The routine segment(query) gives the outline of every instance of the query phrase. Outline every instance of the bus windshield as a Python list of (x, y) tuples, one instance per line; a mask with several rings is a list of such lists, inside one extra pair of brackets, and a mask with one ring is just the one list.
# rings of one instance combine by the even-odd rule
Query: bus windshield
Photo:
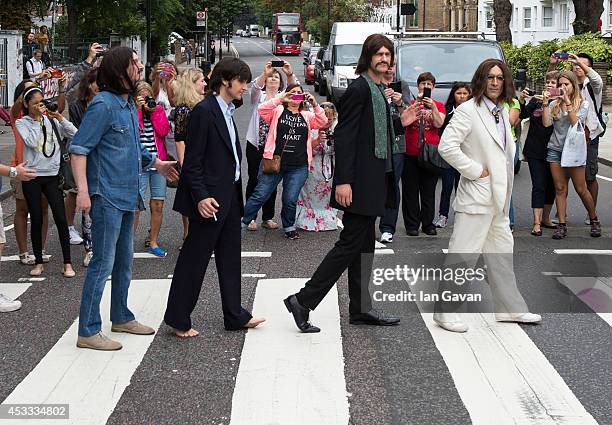
[(276, 41), (277, 44), (286, 45), (292, 45), (299, 44), (300, 42), (300, 33), (296, 31), (285, 32), (279, 30)]
[(296, 15), (279, 15), (281, 14), (277, 15), (277, 25), (280, 26), (293, 26), (297, 28), (299, 25), (299, 15), (295, 14)]

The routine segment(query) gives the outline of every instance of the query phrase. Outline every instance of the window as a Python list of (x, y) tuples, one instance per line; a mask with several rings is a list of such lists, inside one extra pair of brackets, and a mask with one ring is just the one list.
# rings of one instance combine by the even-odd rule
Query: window
[(494, 23), (494, 17), (493, 10), (491, 6), (487, 6), (486, 5), (485, 10), (486, 29), (493, 29)]
[(532, 12), (531, 8), (524, 8), (523, 11), (523, 28), (526, 29), (531, 29), (532, 25), (531, 24), (531, 12)]
[(519, 27), (519, 10), (518, 8), (514, 8), (514, 11), (512, 16), (513, 26), (516, 29), (520, 28)]
[(562, 3), (561, 5), (560, 3), (559, 25), (559, 30), (562, 30), (567, 31), (569, 28), (568, 7), (566, 3)]
[(417, 4), (417, 0), (409, 0), (405, 3), (407, 4), (411, 4), (418, 8), (414, 15), (408, 16), (405, 17), (406, 21), (406, 26), (410, 28), (413, 28), (418, 27), (418, 18), (420, 9), (419, 9)]
[(543, 27), (553, 27), (553, 10), (552, 6), (543, 6), (542, 11), (542, 23)]

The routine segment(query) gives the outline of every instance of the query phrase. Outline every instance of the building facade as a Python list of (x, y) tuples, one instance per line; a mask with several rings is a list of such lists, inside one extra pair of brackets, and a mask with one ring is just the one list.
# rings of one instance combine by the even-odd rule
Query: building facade
[[(400, 16), (400, 28), (404, 31), (476, 31), (478, 18), (478, 0), (399, 0), (401, 4), (412, 4), (418, 9), (414, 15), (406, 16)], [(389, 23), (395, 32), (397, 28), (397, 0), (380, 0), (374, 9), (373, 21)]]

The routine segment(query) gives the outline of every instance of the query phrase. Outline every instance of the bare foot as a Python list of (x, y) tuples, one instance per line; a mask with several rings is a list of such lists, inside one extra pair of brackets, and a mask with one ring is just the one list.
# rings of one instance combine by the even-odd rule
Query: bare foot
[(266, 321), (266, 319), (262, 318), (253, 318), (244, 326), (247, 328), (254, 328)]
[(183, 331), (177, 330), (175, 328), (175, 332), (174, 332), (176, 336), (183, 338), (195, 337), (199, 335), (199, 332), (192, 328), (187, 331)]

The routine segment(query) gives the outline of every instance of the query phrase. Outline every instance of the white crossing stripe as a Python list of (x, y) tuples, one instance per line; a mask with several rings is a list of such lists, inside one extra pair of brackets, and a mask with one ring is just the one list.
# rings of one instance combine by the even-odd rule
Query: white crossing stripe
[(542, 272), (542, 275), (547, 276), (562, 276), (562, 273), (560, 272), (554, 271), (556, 272)]
[[(104, 424), (111, 414), (125, 389), (130, 383), (131, 377), (141, 362), (152, 341), (154, 336), (140, 336), (118, 333), (110, 333), (110, 323), (104, 322), (103, 332), (123, 344), (123, 349), (115, 352), (105, 352), (76, 348), (78, 318), (35, 368), (1, 404), (21, 404), (25, 403), (40, 404), (67, 403), (70, 407), (70, 420), (54, 420), (52, 424)], [(160, 326), (165, 309), (170, 284), (170, 280), (136, 280), (131, 282), (129, 297), (130, 307), (139, 321), (156, 329)], [(110, 286), (106, 285), (101, 304), (102, 317), (107, 318), (110, 307)], [(17, 421), (3, 421), (3, 425), (11, 423), (20, 423)]]
[(560, 255), (612, 255), (612, 250), (598, 249), (555, 249), (553, 253)]
[(283, 299), (303, 286), (307, 279), (267, 279), (258, 281), (253, 307), (254, 315), (268, 319), (262, 326), (248, 331), (246, 336), (232, 400), (231, 425), (260, 424), (281, 424), (304, 425), (320, 424), (331, 425), (347, 425), (349, 420), (349, 409), (344, 372), (344, 363), (337, 290), (334, 285), (316, 311), (316, 323), (322, 327), (323, 333), (301, 334), (296, 327), (292, 317), (283, 304)]
[(378, 241), (375, 241), (375, 249), (385, 249), (387, 246), (384, 244)]
[(242, 277), (261, 278), (267, 277), (266, 276), (266, 274), (261, 274), (255, 273), (253, 274), (242, 274)]
[[(272, 252), (260, 252), (258, 251), (250, 252), (242, 252), (241, 255), (242, 258), (268, 258), (272, 257)], [(134, 258), (137, 259), (160, 258), (151, 253), (145, 252), (134, 252)], [(213, 254), (211, 258), (214, 258), (214, 254)]]
[[(5, 262), (15, 261), (19, 261), (19, 255), (13, 255), (9, 256), (2, 256), (0, 260), (0, 261)], [(52, 255), (47, 254), (45, 254), (49, 256), (49, 258), (52, 258)]]
[(461, 334), (446, 331), (433, 323), (431, 312), (421, 315), (452, 376), (459, 394), (475, 425), (485, 424), (512, 425), (518, 424), (577, 425), (597, 424), (546, 358), (524, 331), (517, 324), (494, 322), (492, 314), (462, 314), (461, 318), (470, 327), (467, 333)]
[(606, 177), (598, 174), (597, 177), (603, 180), (612, 182), (612, 178)]
[(557, 280), (566, 287), (583, 302), (587, 305), (612, 327), (612, 297), (612, 278), (606, 277), (560, 277)]
[(12, 299), (16, 299), (18, 298), (31, 287), (32, 283), (0, 283), (0, 294), (3, 294), (8, 297)]
[(41, 282), (47, 279), (44, 277), (30, 277), (28, 278), (20, 278), (19, 277), (18, 282)]
[(375, 249), (375, 255), (390, 255), (394, 254), (394, 250), (392, 249)]
[(14, 224), (10, 224), (12, 225), (9, 225), (5, 227), (4, 226), (4, 231), (6, 232), (14, 228)]

